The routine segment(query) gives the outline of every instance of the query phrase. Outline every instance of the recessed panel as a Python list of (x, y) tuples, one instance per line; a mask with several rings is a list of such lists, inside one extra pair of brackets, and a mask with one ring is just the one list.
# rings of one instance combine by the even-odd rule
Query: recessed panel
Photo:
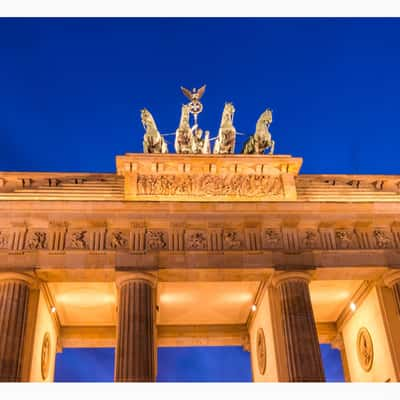
[(57, 311), (60, 321), (63, 326), (68, 325), (93, 326), (94, 325), (116, 325), (116, 291), (114, 283), (96, 282), (91, 283), (83, 282), (78, 282), (58, 283), (48, 283), (48, 285), (56, 304)]
[(159, 311), (157, 320), (159, 324), (179, 325), (212, 324), (241, 324), (246, 323), (251, 307), (254, 301), (259, 284), (258, 282), (175, 282), (173, 283), (160, 283), (158, 289), (158, 299)]
[(356, 280), (320, 280), (310, 282), (310, 292), (314, 315), (317, 322), (335, 322), (344, 308), (348, 306), (352, 296), (362, 283), (364, 281)]

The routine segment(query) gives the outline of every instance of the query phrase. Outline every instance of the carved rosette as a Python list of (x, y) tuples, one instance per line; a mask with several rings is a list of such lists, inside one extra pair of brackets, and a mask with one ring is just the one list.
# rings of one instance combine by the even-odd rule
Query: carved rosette
[(368, 330), (364, 326), (358, 331), (357, 338), (357, 353), (359, 362), (364, 371), (369, 372), (372, 368), (374, 357), (374, 352), (372, 339)]
[(266, 343), (265, 339), (264, 330), (260, 327), (257, 332), (256, 343), (257, 359), (259, 371), (261, 375), (265, 374), (267, 358), (266, 349)]
[(51, 349), (50, 336), (48, 332), (46, 332), (43, 338), (42, 344), (41, 355), (41, 370), (42, 380), (46, 380), (48, 376), (50, 363), (50, 355)]

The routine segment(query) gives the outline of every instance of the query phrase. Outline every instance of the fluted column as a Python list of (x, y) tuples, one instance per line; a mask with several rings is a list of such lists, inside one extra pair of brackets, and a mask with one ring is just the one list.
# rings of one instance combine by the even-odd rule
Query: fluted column
[(400, 315), (400, 271), (391, 271), (384, 275), (384, 281), (385, 285), (392, 289), (393, 294), (395, 299), (398, 314)]
[(31, 277), (20, 274), (5, 273), (0, 275), (0, 382), (21, 382), (21, 377), (24, 345), (25, 333), (27, 319), (30, 288), (34, 280)]
[(117, 279), (117, 285), (119, 289), (118, 323), (117, 342), (115, 364), (115, 382), (155, 382), (155, 359), (156, 355), (155, 336), (155, 295), (154, 291), (155, 283), (155, 278), (151, 275), (139, 273), (132, 274), (120, 275)]
[(278, 291), (281, 313), (284, 344), (288, 371), (288, 378), (289, 382), (320, 382), (325, 380), (316, 325), (314, 318), (308, 286), (310, 278), (309, 274), (301, 272), (292, 273), (290, 272), (283, 272), (276, 275), (273, 282)]

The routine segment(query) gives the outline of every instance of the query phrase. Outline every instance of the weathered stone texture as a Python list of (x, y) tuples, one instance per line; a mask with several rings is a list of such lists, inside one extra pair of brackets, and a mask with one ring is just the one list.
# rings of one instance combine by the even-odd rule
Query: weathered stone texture
[(8, 281), (0, 281), (0, 382), (17, 382), (21, 381), (21, 373), (24, 338), (27, 317), (29, 293), (29, 288), (28, 284), (22, 281), (14, 280)]
[(120, 382), (151, 382), (155, 381), (155, 364), (154, 319), (155, 306), (151, 284), (145, 281), (138, 280), (136, 281), (128, 281), (123, 284), (120, 289), (118, 335), (116, 353), (115, 381)]

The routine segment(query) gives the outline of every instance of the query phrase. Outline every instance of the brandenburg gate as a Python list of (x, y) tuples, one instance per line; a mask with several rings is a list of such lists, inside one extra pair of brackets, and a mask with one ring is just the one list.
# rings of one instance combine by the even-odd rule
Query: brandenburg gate
[[(0, 381), (26, 381), (41, 382), (53, 380), (56, 353), (67, 347), (115, 347), (115, 381), (155, 381), (157, 370), (157, 346), (242, 346), (250, 352), (253, 381), (274, 382), (316, 382), (325, 380), (319, 345), (325, 342), (340, 350), (346, 381), (385, 382), (400, 381), (400, 176), (376, 175), (305, 175), (300, 173), (302, 158), (285, 155), (272, 155), (273, 143), (268, 130), (273, 114), (268, 110), (263, 113), (241, 154), (234, 154), (233, 105), (227, 102), (212, 154), (209, 133), (200, 131), (197, 122), (201, 93), (195, 91), (186, 93), (192, 102), (182, 107), (182, 116), (175, 140), (176, 154), (171, 154), (149, 111), (142, 110), (142, 121), (145, 128), (144, 153), (116, 156), (116, 174), (16, 172), (0, 172)], [(194, 128), (188, 125), (188, 115), (196, 116)]]

